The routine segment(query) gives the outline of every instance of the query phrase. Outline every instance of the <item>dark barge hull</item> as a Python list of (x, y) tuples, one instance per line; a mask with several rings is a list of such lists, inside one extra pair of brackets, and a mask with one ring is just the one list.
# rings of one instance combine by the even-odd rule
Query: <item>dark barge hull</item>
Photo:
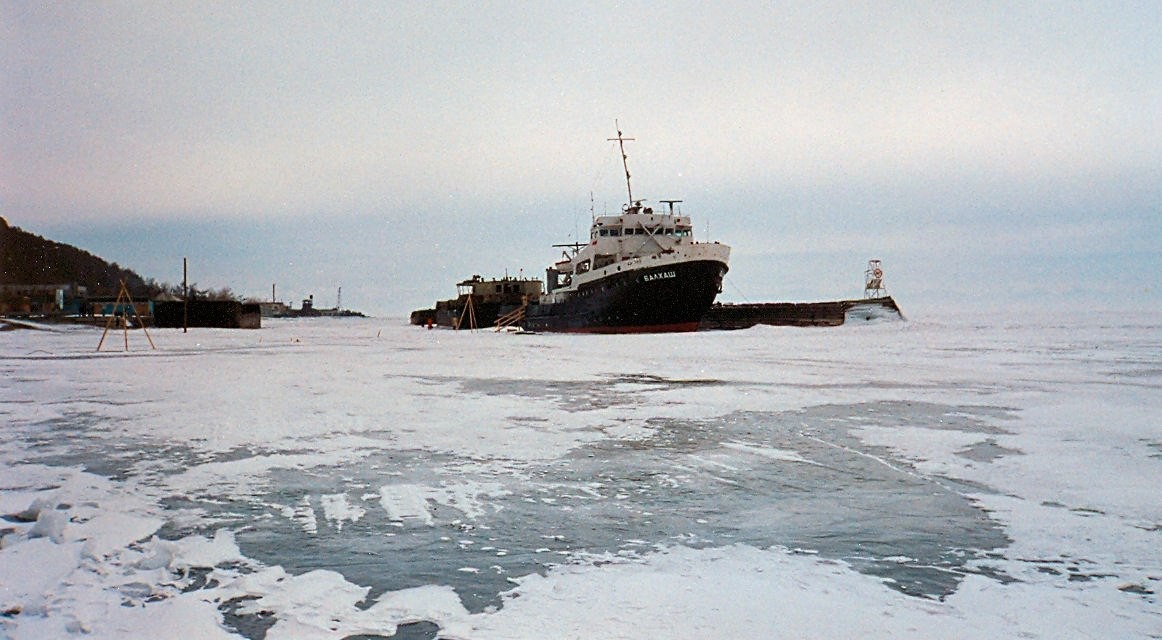
[(718, 293), (727, 267), (724, 263), (713, 260), (699, 260), (662, 266), (615, 273), (581, 286), (574, 296), (563, 302), (548, 304), (530, 304), (522, 327), (532, 331), (589, 333), (637, 333), (686, 332), (698, 330), (702, 318)]
[[(472, 317), (464, 313), (465, 300), (451, 300), (439, 302), (436, 308), (422, 309), (414, 311), (410, 314), (409, 320), (411, 325), (426, 325), (430, 323), (436, 326), (457, 328), (462, 319), (464, 329), (493, 327), (499, 318), (517, 309), (521, 304), (512, 302), (486, 302), (478, 301), (480, 297), (475, 295), (473, 305), (473, 312)], [(470, 326), (473, 316), (475, 320), (475, 326)]]
[(426, 309), (421, 309), (411, 312), (409, 319), (410, 324), (415, 325), (420, 325), (435, 324), (437, 311), (435, 308), (430, 308)]
[(153, 306), (153, 326), (160, 328), (171, 328), (194, 327), (255, 329), (261, 328), (261, 310), (258, 304), (240, 302), (232, 300), (191, 300), (187, 303), (180, 301), (154, 301)]
[[(424, 325), (430, 323), (437, 326), (448, 326), (453, 329), (460, 329), (459, 322), (465, 322), (461, 329), (483, 329), (496, 325), (496, 319), (519, 307), (519, 304), (494, 302), (472, 302), (472, 316), (465, 314), (464, 309), (466, 302), (462, 301), (451, 300), (438, 303), (436, 309), (418, 309), (412, 312), (408, 322), (412, 324)], [(476, 323), (472, 326), (473, 317)]]
[(876, 298), (804, 303), (771, 303), (715, 304), (708, 309), (700, 323), (699, 330), (729, 330), (749, 328), (759, 324), (778, 326), (840, 326), (849, 318), (868, 320), (887, 318), (903, 319), (902, 314), (896, 302), (889, 296)]

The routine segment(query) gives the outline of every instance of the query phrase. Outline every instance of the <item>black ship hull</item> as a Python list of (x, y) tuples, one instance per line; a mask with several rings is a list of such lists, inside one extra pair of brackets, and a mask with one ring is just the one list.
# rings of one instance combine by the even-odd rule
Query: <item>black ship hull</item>
[(523, 325), (525, 329), (533, 331), (593, 333), (639, 333), (696, 331), (703, 316), (710, 307), (720, 289), (728, 265), (716, 260), (695, 260), (657, 267), (629, 270), (612, 274), (582, 285), (568, 298), (560, 302), (532, 304), (528, 307)]

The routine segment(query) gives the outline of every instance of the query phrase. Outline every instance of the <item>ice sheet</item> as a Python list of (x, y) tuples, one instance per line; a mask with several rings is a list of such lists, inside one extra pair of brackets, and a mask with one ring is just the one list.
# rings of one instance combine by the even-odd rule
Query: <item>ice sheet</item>
[(93, 353), (99, 330), (0, 333), (0, 412), (6, 444), (0, 456), (0, 634), (12, 637), (148, 637), (179, 629), (199, 637), (321, 637), (394, 633), (401, 625), (428, 624), (446, 638), (533, 637), (854, 637), (1153, 637), (1162, 627), (1159, 611), (1162, 461), (1162, 320), (1157, 315), (1088, 312), (1038, 317), (961, 316), (823, 329), (757, 328), (739, 332), (646, 336), (534, 336), (421, 330), (393, 320), (273, 321), (260, 331), (157, 332), (158, 350)]

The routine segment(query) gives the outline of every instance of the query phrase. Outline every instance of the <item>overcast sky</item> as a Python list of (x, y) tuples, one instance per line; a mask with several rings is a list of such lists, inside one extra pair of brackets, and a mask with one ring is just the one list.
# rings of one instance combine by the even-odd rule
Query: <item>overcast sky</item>
[(328, 307), (342, 285), (344, 305), (372, 313), (403, 313), (455, 294), (454, 282), (475, 273), (540, 275), (558, 254), (549, 246), (587, 233), (590, 212), (617, 211), (625, 199), (614, 121), (625, 131), (635, 197), (682, 200), (700, 235), (734, 247), (724, 300), (807, 300), (860, 295), (866, 259), (883, 259), (889, 287), (904, 308), (1089, 304), (1162, 308), (1162, 2), (653, 3), (365, 2), (86, 2), (30, 3), (0, 0), (0, 213), (14, 226), (85, 249), (160, 281), (181, 282), (181, 257), (190, 259), (191, 282), (250, 295), (297, 300), (312, 293)]

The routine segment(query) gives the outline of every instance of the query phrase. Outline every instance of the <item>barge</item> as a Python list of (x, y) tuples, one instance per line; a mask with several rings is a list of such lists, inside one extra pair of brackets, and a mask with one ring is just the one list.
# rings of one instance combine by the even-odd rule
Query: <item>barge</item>
[(860, 299), (812, 302), (724, 303), (714, 303), (702, 318), (699, 330), (728, 330), (745, 329), (761, 324), (777, 326), (837, 326), (851, 322), (881, 320), (903, 320), (903, 315), (897, 303), (886, 291), (881, 260), (869, 260), (865, 274), (864, 297)]
[(726, 330), (745, 329), (761, 324), (777, 326), (837, 326), (853, 322), (886, 319), (902, 319), (902, 314), (895, 300), (890, 296), (876, 298), (813, 302), (739, 303), (715, 303), (703, 317), (699, 325), (699, 330)]
[(412, 311), (409, 322), (414, 325), (449, 327), (455, 329), (475, 329), (495, 326), (498, 321), (518, 315), (530, 301), (539, 297), (543, 290), (541, 281), (536, 279), (516, 278), (509, 277), (486, 279), (477, 274), (457, 284), (457, 297), (439, 301), (431, 308)]

